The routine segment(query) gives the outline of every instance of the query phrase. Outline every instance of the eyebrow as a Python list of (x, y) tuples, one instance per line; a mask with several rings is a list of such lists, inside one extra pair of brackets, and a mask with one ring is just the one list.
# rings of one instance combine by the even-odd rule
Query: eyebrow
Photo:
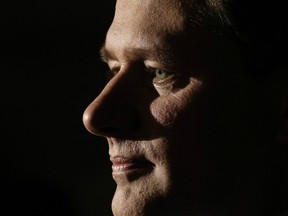
[[(161, 64), (170, 68), (171, 67), (176, 67), (174, 66), (180, 63), (179, 58), (172, 54), (172, 52), (168, 50), (148, 50), (140, 48), (135, 48), (137, 49), (127, 49), (126, 54), (127, 52), (127, 56), (141, 56), (142, 58), (153, 59), (157, 61)], [(100, 56), (102, 61), (106, 63), (108, 63), (109, 60), (114, 60), (115, 58), (111, 52), (106, 48), (105, 43), (104, 44), (100, 50)]]
[(102, 46), (100, 50), (100, 56), (102, 61), (106, 63), (108, 63), (108, 60), (111, 59), (112, 59), (112, 57), (107, 49), (106, 50), (105, 44), (103, 45)]

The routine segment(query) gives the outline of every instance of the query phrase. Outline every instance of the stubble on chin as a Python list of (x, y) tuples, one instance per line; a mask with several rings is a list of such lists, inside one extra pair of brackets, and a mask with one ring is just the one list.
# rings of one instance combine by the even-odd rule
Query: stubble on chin
[(155, 215), (157, 214), (152, 212), (156, 211), (161, 211), (160, 209), (161, 207), (157, 205), (165, 200), (166, 194), (164, 185), (159, 183), (155, 182), (155, 180), (147, 180), (141, 179), (136, 181), (138, 183), (132, 183), (128, 185), (122, 186), (118, 186), (114, 195), (112, 203), (112, 209), (114, 216), (128, 216)]
[(155, 212), (162, 212), (166, 211), (164, 204), (169, 196), (172, 184), (169, 169), (165, 164), (163, 165), (161, 164), (153, 170), (145, 175), (133, 180), (129, 181), (129, 179), (124, 185), (122, 181), (122, 183), (118, 184), (113, 198), (112, 205), (112, 211), (115, 216), (127, 216), (156, 215), (160, 214)]

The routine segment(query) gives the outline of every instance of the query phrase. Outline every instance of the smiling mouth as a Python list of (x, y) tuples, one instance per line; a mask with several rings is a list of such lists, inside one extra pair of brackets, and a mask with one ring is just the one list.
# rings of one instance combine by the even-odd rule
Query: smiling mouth
[(116, 176), (123, 175), (144, 174), (148, 171), (153, 169), (154, 165), (153, 163), (144, 158), (129, 159), (122, 157), (111, 157), (110, 159), (112, 163), (112, 172), (113, 176), (118, 175)]

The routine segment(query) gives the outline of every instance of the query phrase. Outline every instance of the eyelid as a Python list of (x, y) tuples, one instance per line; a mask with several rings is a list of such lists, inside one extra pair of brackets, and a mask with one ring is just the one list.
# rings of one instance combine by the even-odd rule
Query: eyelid
[(116, 64), (116, 61), (113, 66), (110, 62), (110, 64), (106, 62), (106, 64), (108, 68), (106, 72), (106, 77), (109, 81), (110, 80), (120, 71), (121, 67), (121, 65)]
[(121, 68), (121, 66), (119, 62), (115, 61), (109, 61), (107, 62), (107, 66), (108, 66), (110, 71), (113, 72), (119, 72)]
[(169, 71), (171, 70), (167, 70), (163, 68), (148, 67), (146, 67), (146, 71), (149, 73), (154, 73), (158, 70), (168, 73), (169, 75), (174, 74), (176, 73)]
[[(153, 68), (149, 67), (151, 68), (146, 68), (146, 71), (151, 78), (151, 81), (154, 87), (158, 89), (159, 88), (167, 88), (168, 90), (168, 86), (170, 89), (174, 84), (177, 78), (177, 75), (173, 72), (168, 71), (163, 69), (155, 68)], [(157, 74), (157, 70), (160, 70), (164, 72), (167, 76), (162, 79), (162, 78), (157, 77), (156, 72)]]
[(161, 70), (169, 74), (170, 75), (174, 75), (172, 74), (176, 75), (179, 73), (175, 72), (179, 70), (177, 70), (175, 65), (164, 65), (157, 62), (149, 61), (145, 61), (145, 66), (147, 71), (150, 72), (155, 72), (155, 70)]
[(162, 64), (158, 63), (157, 61), (145, 60), (144, 63), (145, 67), (148, 68), (160, 69), (164, 69)]
[(113, 60), (109, 60), (105, 63), (110, 67), (108, 68), (113, 68), (118, 66), (119, 68), (120, 64), (118, 61)]
[(161, 80), (160, 79), (158, 83), (165, 82), (165, 80), (172, 76), (177, 76), (177, 73), (174, 71), (170, 69), (161, 68), (151, 67), (146, 67), (146, 71), (151, 75), (155, 75), (156, 71), (159, 70), (164, 72), (167, 73), (168, 76), (165, 78)]

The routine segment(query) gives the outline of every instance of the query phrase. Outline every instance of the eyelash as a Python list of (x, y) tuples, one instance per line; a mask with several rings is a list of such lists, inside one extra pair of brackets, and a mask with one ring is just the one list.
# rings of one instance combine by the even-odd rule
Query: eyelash
[(106, 73), (106, 77), (109, 81), (110, 80), (119, 72), (120, 68), (115, 68), (111, 69), (109, 67)]
[(171, 78), (175, 74), (166, 70), (161, 69), (157, 68), (147, 68), (146, 70), (149, 74), (153, 81), (154, 84), (154, 82), (159, 84), (161, 83), (164, 83), (167, 79)]

